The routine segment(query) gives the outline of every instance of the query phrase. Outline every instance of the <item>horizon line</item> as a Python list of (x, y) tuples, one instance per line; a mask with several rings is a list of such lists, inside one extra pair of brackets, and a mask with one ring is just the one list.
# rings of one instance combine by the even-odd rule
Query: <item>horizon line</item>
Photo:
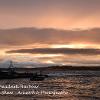
[(27, 29), (31, 28), (38, 29), (45, 29), (58, 30), (63, 30), (67, 31), (65, 30), (76, 31), (87, 30), (96, 29), (100, 29), (100, 27), (92, 27), (88, 28), (90, 27), (84, 28), (68, 28), (64, 29), (66, 28), (62, 28), (50, 27), (40, 27), (30, 26), (26, 26), (24, 27), (23, 25), (22, 27), (18, 27), (6, 28), (0, 28), (0, 30), (8, 30), (21, 29)]

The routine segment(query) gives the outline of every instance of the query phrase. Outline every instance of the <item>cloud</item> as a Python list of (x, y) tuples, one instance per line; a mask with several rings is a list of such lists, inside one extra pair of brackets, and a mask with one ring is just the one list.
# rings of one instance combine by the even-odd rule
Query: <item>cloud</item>
[(20, 28), (16, 29), (12, 29), (4, 30), (0, 30), (0, 49), (3, 45), (3, 47), (14, 46), (20, 46), (33, 44), (37, 43), (42, 44), (68, 44), (72, 43), (72, 44), (76, 43), (83, 44), (98, 44), (99, 46), (100, 42), (100, 28), (98, 28), (87, 30), (75, 30), (77, 31), (69, 30), (64, 30), (50, 29), (46, 29), (30, 28)]
[(100, 55), (100, 49), (78, 49), (64, 48), (36, 48), (34, 49), (23, 49), (15, 50), (7, 51), (7, 53), (25, 53), (38, 54), (61, 54), (74, 55), (72, 54), (77, 55), (77, 54), (84, 55)]
[[(13, 66), (16, 68), (30, 68), (43, 67), (52, 66), (56, 64), (49, 64), (38, 62), (33, 61), (23, 62), (24, 61), (20, 62), (17, 62), (13, 61)], [(0, 61), (0, 68), (8, 68), (10, 63), (10, 60), (4, 60)]]

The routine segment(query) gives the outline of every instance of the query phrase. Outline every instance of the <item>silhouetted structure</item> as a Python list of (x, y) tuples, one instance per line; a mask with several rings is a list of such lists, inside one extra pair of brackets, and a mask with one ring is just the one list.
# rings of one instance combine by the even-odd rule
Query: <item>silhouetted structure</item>
[(10, 61), (10, 66), (9, 64), (8, 70), (9, 74), (13, 74), (16, 73), (15, 70), (15, 66), (14, 68), (13, 63), (14, 62)]
[(44, 75), (40, 72), (41, 73), (32, 73), (20, 72), (22, 73), (16, 72), (14, 65), (13, 67), (13, 62), (11, 61), (10, 60), (10, 64), (7, 70), (5, 71), (0, 71), (0, 79), (11, 79), (24, 78), (30, 78), (31, 81), (40, 81), (44, 80), (47, 76), (48, 75)]

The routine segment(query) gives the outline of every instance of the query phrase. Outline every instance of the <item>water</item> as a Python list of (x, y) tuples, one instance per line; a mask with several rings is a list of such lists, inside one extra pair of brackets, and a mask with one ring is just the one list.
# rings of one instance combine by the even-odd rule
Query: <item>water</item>
[[(32, 86), (38, 85), (38, 88), (15, 88), (5, 89), (7, 91), (14, 91), (14, 94), (7, 95), (0, 95), (1, 100), (100, 100), (100, 75), (99, 77), (100, 71), (94, 71), (94, 72), (89, 71), (83, 72), (75, 71), (77, 72), (70, 71), (72, 72), (54, 72), (48, 74), (52, 76), (48, 78), (47, 78), (43, 81), (31, 81), (28, 79), (20, 79), (6, 80), (2, 80), (0, 81), (0, 85), (5, 85), (5, 86), (10, 84), (11, 85), (19, 85), (17, 86), (24, 84), (22, 85), (26, 85), (26, 86), (30, 84)], [(23, 92), (23, 91), (25, 92), (34, 91), (35, 94), (31, 94), (17, 95), (18, 91)], [(4, 89), (0, 88), (0, 91), (3, 91)], [(95, 74), (90, 74), (93, 73)], [(80, 74), (81, 72), (81, 76)], [(71, 74), (68, 74), (69, 73)]]

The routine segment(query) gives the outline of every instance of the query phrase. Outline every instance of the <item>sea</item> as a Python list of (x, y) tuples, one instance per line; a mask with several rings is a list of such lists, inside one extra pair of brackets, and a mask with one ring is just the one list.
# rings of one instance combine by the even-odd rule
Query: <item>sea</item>
[(45, 78), (45, 80), (41, 81), (32, 81), (28, 78), (24, 79), (8, 79), (0, 80), (0, 100), (100, 100), (100, 72), (99, 70), (95, 71), (86, 70), (82, 71), (77, 71), (79, 70), (73, 71), (74, 70), (71, 70), (67, 71), (60, 71), (47, 73), (49, 77)]

